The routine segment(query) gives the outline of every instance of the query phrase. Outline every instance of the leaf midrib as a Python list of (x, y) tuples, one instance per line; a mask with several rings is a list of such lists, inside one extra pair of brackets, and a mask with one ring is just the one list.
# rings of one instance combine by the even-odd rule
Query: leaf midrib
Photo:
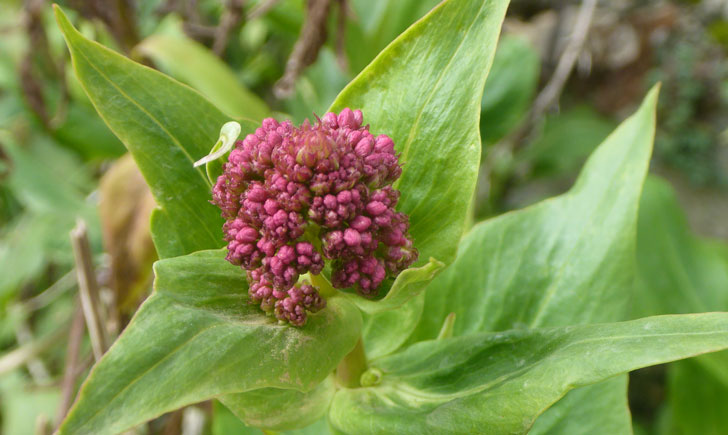
[[(628, 335), (587, 338), (573, 341), (562, 347), (557, 351), (549, 353), (547, 357), (534, 361), (520, 369), (507, 373), (500, 377), (492, 381), (470, 389), (460, 391), (456, 393), (439, 394), (424, 391), (413, 387), (405, 382), (401, 384), (391, 383), (390, 387), (396, 385), (405, 385), (421, 394), (422, 398), (431, 398), (431, 400), (448, 399), (454, 399), (479, 393), (488, 389), (493, 386), (509, 381), (518, 377), (526, 371), (531, 371), (535, 366), (545, 364), (550, 360), (559, 359), (558, 356), (572, 347), (605, 341), (625, 340), (627, 341), (654, 338), (663, 338), (693, 336), (709, 336), (713, 335), (724, 336), (728, 334), (726, 331), (716, 330), (718, 331), (700, 332), (682, 332), (633, 335)], [(457, 364), (444, 367), (439, 367), (435, 369), (419, 372), (407, 375), (394, 375), (392, 380), (398, 380), (411, 379), (436, 373), (444, 369), (457, 367)], [(698, 354), (702, 354), (712, 352), (708, 350)]]

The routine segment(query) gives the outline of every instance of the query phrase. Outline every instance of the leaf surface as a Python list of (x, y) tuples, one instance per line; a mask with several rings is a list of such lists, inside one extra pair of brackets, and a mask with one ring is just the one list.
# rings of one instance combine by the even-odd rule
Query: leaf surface
[(637, 112), (621, 124), (590, 157), (575, 185), (568, 193), (521, 210), (505, 214), (478, 224), (464, 237), (457, 260), (431, 283), (426, 292), (425, 311), (429, 314), (422, 319), (412, 340), (436, 338), (445, 317), (452, 312), (456, 313), (454, 335), (528, 327), (555, 326), (621, 320), (627, 316), (628, 303), (635, 274), (634, 261), (638, 205), (652, 147), (657, 89), (653, 89)]
[[(211, 185), (202, 168), (192, 168), (193, 162), (206, 155), (218, 137), (219, 129), (229, 119), (196, 91), (158, 72), (134, 62), (82, 36), (71, 24), (59, 7), (55, 6), (56, 17), (70, 51), (75, 72), (97, 111), (109, 127), (131, 152), (161, 209), (156, 214), (157, 224), (162, 219), (163, 225), (152, 224), (153, 238), (160, 257), (164, 258), (187, 254), (195, 251), (221, 247), (223, 243), (221, 230), (223, 222), (218, 209), (211, 204)], [(253, 130), (253, 123), (243, 123), (243, 135)], [(164, 225), (164, 233), (158, 230)]]
[(117, 433), (171, 410), (227, 393), (237, 393), (268, 387), (310, 391), (323, 381), (358, 340), (361, 324), (360, 314), (352, 304), (340, 297), (328, 298), (327, 308), (309, 317), (306, 327), (298, 328), (280, 324), (247, 302), (247, 284), (240, 269), (227, 263), (222, 250), (213, 250), (160, 261), (155, 264), (155, 292), (142, 306), (122, 335), (94, 368), (82, 388), (76, 403), (61, 428), (61, 433)]
[[(331, 107), (332, 112), (348, 107), (362, 110), (365, 123), (370, 124), (373, 134), (388, 134), (393, 140), (404, 169), (396, 187), (402, 192), (397, 209), (409, 215), (411, 236), (420, 255), (417, 265), (421, 265), (433, 258), (447, 265), (454, 259), (458, 243), (463, 233), (476, 182), (480, 158), (480, 139), (479, 130), (480, 102), (486, 77), (493, 58), (501, 25), (508, 2), (503, 0), (476, 1), (450, 0), (443, 2), (387, 46), (341, 93)], [(370, 348), (374, 339), (399, 344), (409, 335), (420, 314), (409, 315), (418, 310), (417, 301), (412, 299), (412, 307), (403, 308), (407, 315), (398, 321), (393, 313), (381, 314), (398, 325), (375, 337), (365, 336), (365, 348)], [(380, 321), (376, 315), (368, 318), (367, 323)], [(420, 290), (425, 287), (426, 281), (421, 281)]]
[(307, 393), (289, 389), (265, 388), (242, 393), (231, 394), (222, 396), (218, 399), (238, 417), (247, 424), (257, 428), (280, 431), (302, 428), (311, 425), (325, 415), (336, 389), (332, 375), (315, 388)]
[[(410, 342), (436, 337), (447, 315), (455, 313), (454, 335), (544, 326), (556, 326), (624, 320), (627, 316), (635, 275), (637, 216), (642, 187), (646, 175), (654, 137), (654, 113), (658, 89), (653, 89), (637, 112), (617, 128), (589, 158), (574, 187), (567, 193), (519, 211), (511, 212), (476, 225), (464, 238), (456, 261), (430, 284), (426, 292), (424, 313)], [(552, 410), (557, 415), (572, 413), (576, 415), (591, 413), (591, 422), (612, 415), (614, 425), (624, 425), (621, 431), (629, 430), (629, 423), (623, 418), (626, 398), (618, 384), (611, 383), (610, 398), (621, 397), (621, 404), (606, 413), (596, 405), (603, 397), (556, 405), (565, 408)], [(586, 395), (589, 390), (573, 394)]]
[[(673, 191), (667, 182), (657, 177), (649, 177), (641, 201), (637, 245), (638, 283), (633, 306), (633, 316), (641, 316), (668, 313), (681, 313), (728, 310), (728, 245), (720, 241), (702, 239), (691, 232), (688, 222)], [(668, 368), (668, 393), (672, 424), (683, 433), (719, 434), (728, 431), (728, 423), (725, 418), (725, 400), (728, 396), (728, 352), (719, 352), (672, 364)]]
[(728, 312), (685, 315), (660, 316), (625, 322), (510, 331), (495, 333), (476, 333), (464, 336), (418, 343), (401, 352), (375, 361), (374, 366), (382, 372), (381, 383), (374, 387), (337, 391), (329, 416), (334, 427), (345, 433), (526, 433), (537, 416), (573, 388), (593, 384), (635, 369), (728, 348)]
[(529, 435), (538, 435), (551, 434), (556, 435), (586, 433), (593, 435), (629, 434), (632, 430), (631, 416), (627, 400), (628, 375), (621, 375), (599, 383), (574, 389), (538, 417), (533, 426), (529, 431)]
[(188, 84), (202, 93), (222, 111), (235, 119), (246, 118), (259, 121), (270, 115), (270, 111), (263, 101), (250, 91), (242, 86), (232, 70), (218, 57), (207, 48), (185, 36), (181, 31), (178, 35), (159, 34), (148, 37), (136, 47), (139, 51), (153, 60), (166, 72), (176, 79)]
[(481, 105), (482, 109), (480, 127), (484, 146), (496, 143), (517, 127), (527, 113), (538, 86), (540, 67), (540, 58), (538, 53), (529, 42), (521, 37), (507, 35), (501, 38), (496, 51), (493, 66), (488, 76)]

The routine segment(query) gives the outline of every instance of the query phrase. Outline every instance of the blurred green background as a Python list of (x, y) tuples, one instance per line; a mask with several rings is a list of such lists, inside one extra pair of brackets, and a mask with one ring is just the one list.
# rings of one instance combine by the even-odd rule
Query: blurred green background
[[(636, 105), (654, 82), (662, 81), (654, 156), (641, 204), (638, 236), (638, 276), (632, 305), (635, 318), (655, 314), (728, 310), (728, 4), (725, 0), (599, 1), (562, 89), (542, 108), (535, 103), (550, 85), (571, 41), (582, 2), (566, 0), (512, 0), (482, 103), (481, 130), (483, 149), (481, 173), (473, 210), (473, 222), (562, 193), (570, 186), (586, 157)], [(149, 237), (148, 216), (154, 204), (143, 180), (124, 147), (99, 118), (75, 76), (49, 3), (42, 0), (1, 0), (0, 5), (0, 432), (6, 434), (41, 434), (53, 431), (94, 360), (79, 304), (74, 257), (69, 234), (80, 218), (86, 223), (100, 294), (100, 313), (111, 339), (119, 333), (151, 288), (151, 264), (157, 257)], [(400, 33), (438, 3), (434, 0), (71, 0), (59, 2), (86, 36), (195, 88), (231, 117), (304, 119), (323, 114), (340, 90)], [(629, 398), (637, 434), (728, 434), (728, 355), (718, 354), (631, 373)], [(141, 434), (243, 433), (249, 431), (217, 402), (184, 408), (134, 430)]]

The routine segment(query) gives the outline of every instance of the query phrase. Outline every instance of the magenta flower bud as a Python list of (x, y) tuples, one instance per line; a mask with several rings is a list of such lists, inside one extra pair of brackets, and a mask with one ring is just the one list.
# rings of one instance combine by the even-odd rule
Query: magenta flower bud
[(299, 127), (269, 118), (253, 133), (236, 143), (213, 190), (213, 203), (219, 206), (226, 222), (223, 228), (228, 251), (227, 260), (247, 270), (250, 300), (268, 313), (295, 326), (304, 326), (308, 314), (324, 308), (325, 301), (311, 284), (298, 284), (301, 275), (322, 273), (326, 259), (331, 261), (332, 285), (341, 289), (352, 288), (364, 296), (375, 297), (380, 285), (388, 275), (393, 277), (416, 261), (418, 255), (408, 232), (409, 225), (407, 216), (395, 210), (400, 194), (390, 186), (402, 174), (392, 139), (385, 135), (373, 136), (363, 124), (362, 111), (345, 108), (339, 114), (327, 113), (313, 125), (306, 121)]
[(360, 232), (366, 231), (370, 226), (372, 221), (369, 217), (359, 215), (352, 220), (350, 224), (350, 227), (355, 229)]
[(344, 232), (343, 238), (345, 243), (349, 246), (356, 246), (360, 245), (362, 240), (361, 235), (359, 232), (352, 228), (347, 228)]
[(388, 208), (382, 203), (378, 201), (373, 201), (366, 205), (366, 210), (370, 215), (374, 216), (378, 216), (384, 213)]

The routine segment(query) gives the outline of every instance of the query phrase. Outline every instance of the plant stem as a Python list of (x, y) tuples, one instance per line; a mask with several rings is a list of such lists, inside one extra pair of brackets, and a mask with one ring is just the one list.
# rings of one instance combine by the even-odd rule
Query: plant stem
[(338, 293), (332, 286), (325, 276), (321, 273), (316, 275), (309, 273), (309, 277), (313, 285), (318, 288), (319, 294), (325, 299), (333, 296)]
[(346, 388), (357, 388), (361, 386), (360, 381), (361, 376), (367, 369), (367, 363), (362, 340), (360, 338), (352, 351), (341, 361), (336, 370), (336, 379), (338, 384)]
[(92, 258), (92, 254), (87, 234), (87, 228), (85, 222), (79, 219), (76, 226), (71, 232), (71, 240), (74, 254), (81, 301), (95, 359), (99, 360), (107, 348), (107, 342), (102, 310), (99, 294), (99, 288), (96, 278)]

